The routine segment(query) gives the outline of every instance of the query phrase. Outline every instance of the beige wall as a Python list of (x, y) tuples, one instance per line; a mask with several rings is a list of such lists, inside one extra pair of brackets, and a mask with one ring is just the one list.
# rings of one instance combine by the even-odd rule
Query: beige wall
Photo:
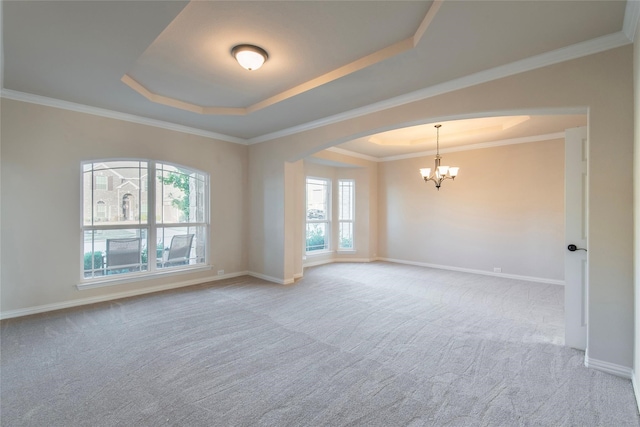
[[(247, 147), (239, 145), (137, 124), (11, 100), (2, 99), (1, 158), (2, 235), (1, 308), (3, 312), (110, 295), (126, 291), (135, 291), (171, 283), (212, 277), (219, 269), (225, 269), (225, 274), (247, 271), (246, 229), (247, 221), (244, 215), (247, 205)], [(198, 169), (210, 173), (211, 207), (210, 257), (213, 270), (80, 291), (75, 288), (80, 280), (81, 258), (80, 200), (81, 188), (80, 162), (94, 159), (127, 157), (167, 161)]]
[[(268, 143), (263, 143), (249, 147), (249, 218), (248, 231), (249, 271), (268, 280), (285, 283), (293, 282), (295, 258), (302, 258), (292, 253), (296, 251), (294, 231), (290, 228), (295, 225), (296, 212), (295, 203), (285, 203), (285, 184), (288, 183), (287, 191), (292, 189), (291, 184), (299, 174), (298, 169), (300, 165), (285, 168), (287, 161), (286, 153), (279, 150), (283, 147), (276, 147)], [(288, 208), (288, 212), (285, 218), (285, 204)], [(296, 196), (289, 193), (289, 197)], [(285, 254), (285, 245), (288, 249)], [(297, 247), (298, 252), (302, 249)], [(292, 162), (291, 166), (297, 162)]]
[(297, 162), (287, 162), (285, 165), (285, 230), (285, 253), (290, 255), (285, 261), (284, 277), (291, 278), (283, 283), (290, 284), (294, 279), (303, 277), (303, 258), (295, 255), (304, 252), (305, 218), (305, 188), (304, 161), (301, 160)]
[(555, 140), (443, 154), (443, 164), (460, 166), (460, 174), (454, 181), (446, 180), (438, 192), (432, 182), (424, 183), (418, 172), (419, 167), (432, 167), (434, 156), (380, 163), (379, 210), (380, 214), (379, 253), (381, 257), (405, 261), (492, 272), (494, 267), (500, 267), (504, 274), (556, 280), (564, 280), (564, 140)]
[[(633, 351), (633, 109), (633, 46), (627, 46), (549, 66), (415, 102), (356, 117), (250, 147), (250, 157), (264, 161), (267, 166), (252, 165), (249, 172), (252, 184), (263, 180), (276, 184), (269, 191), (277, 196), (284, 192), (284, 162), (299, 160), (322, 149), (358, 137), (415, 123), (461, 117), (468, 117), (514, 111), (518, 113), (581, 108), (589, 112), (590, 157), (589, 243), (589, 355), (591, 359), (626, 367), (632, 367)], [(250, 224), (251, 233), (260, 236), (261, 240), (273, 242), (269, 247), (252, 245), (250, 257), (254, 271), (268, 270), (276, 277), (284, 278), (284, 267), (275, 272), (269, 265), (283, 265), (283, 260), (303, 255), (284, 253), (284, 210), (283, 197), (274, 199), (275, 204), (263, 203), (264, 193), (253, 190), (250, 195), (252, 204)], [(264, 264), (265, 259), (273, 260), (273, 264)]]
[(635, 288), (635, 319), (634, 340), (635, 344), (634, 359), (634, 383), (638, 404), (640, 409), (640, 373), (640, 29), (637, 29), (635, 34), (634, 47), (634, 65), (633, 69), (634, 83), (634, 122), (635, 126), (634, 131), (634, 218), (635, 231), (634, 234), (635, 252), (634, 256)]

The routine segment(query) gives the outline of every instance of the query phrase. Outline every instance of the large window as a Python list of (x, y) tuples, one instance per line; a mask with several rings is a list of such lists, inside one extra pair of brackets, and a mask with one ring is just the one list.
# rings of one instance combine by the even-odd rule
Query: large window
[(83, 245), (83, 278), (87, 280), (111, 278), (116, 275), (145, 275), (167, 270), (188, 269), (201, 266), (206, 263), (208, 227), (208, 190), (209, 178), (207, 174), (185, 167), (151, 161), (123, 160), (114, 161), (90, 162), (83, 164)]
[(330, 180), (321, 178), (313, 178), (309, 177), (306, 181), (306, 253), (312, 253), (329, 249), (330, 223)]
[(338, 225), (339, 229), (338, 244), (338, 250), (354, 250), (354, 211), (355, 213), (354, 202), (355, 182), (352, 180), (342, 179), (338, 181)]

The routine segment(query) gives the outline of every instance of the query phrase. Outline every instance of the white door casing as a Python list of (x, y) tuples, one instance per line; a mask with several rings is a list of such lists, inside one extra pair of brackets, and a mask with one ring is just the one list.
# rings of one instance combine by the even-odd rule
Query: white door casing
[(565, 292), (565, 345), (577, 349), (586, 350), (588, 345), (587, 339), (588, 317), (588, 168), (588, 140), (586, 127), (566, 129), (565, 136)]

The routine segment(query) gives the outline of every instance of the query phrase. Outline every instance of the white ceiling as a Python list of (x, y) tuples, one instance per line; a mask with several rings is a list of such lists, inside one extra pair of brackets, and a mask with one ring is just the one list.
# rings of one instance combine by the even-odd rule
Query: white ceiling
[[(628, 17), (637, 14), (637, 1), (595, 0), (543, 1), (275, 1), (2, 1), (3, 43), (3, 96), (69, 106), (73, 103), (186, 127), (236, 142), (255, 143), (373, 109), (404, 102), (467, 84), (627, 44), (637, 21)], [(535, 116), (502, 132), (468, 139), (465, 144), (557, 132), (585, 121), (585, 115), (546, 115)], [(261, 69), (249, 73), (233, 60), (229, 49), (240, 43), (256, 44), (268, 51), (269, 59)], [(387, 157), (427, 149), (425, 144), (380, 145), (363, 140), (346, 143), (342, 147), (376, 157)], [(432, 123), (420, 130), (425, 136), (410, 135), (413, 140), (433, 137)], [(446, 132), (453, 126), (443, 125), (442, 142), (446, 144)], [(378, 139), (402, 137), (382, 134)]]

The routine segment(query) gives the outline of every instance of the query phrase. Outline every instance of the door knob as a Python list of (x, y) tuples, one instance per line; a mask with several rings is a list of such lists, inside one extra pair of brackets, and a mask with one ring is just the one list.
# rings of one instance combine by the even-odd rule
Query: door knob
[(583, 248), (578, 248), (577, 246), (573, 244), (569, 244), (567, 248), (568, 250), (573, 252), (577, 250), (585, 250), (583, 251), (587, 252), (587, 249)]

